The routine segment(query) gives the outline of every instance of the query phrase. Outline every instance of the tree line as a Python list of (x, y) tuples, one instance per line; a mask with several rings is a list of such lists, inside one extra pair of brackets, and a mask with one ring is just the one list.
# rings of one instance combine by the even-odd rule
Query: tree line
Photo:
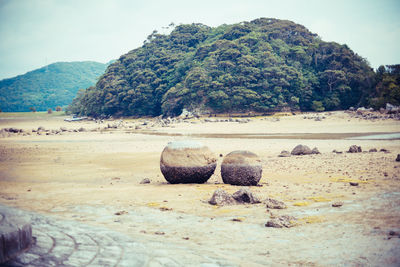
[(266, 18), (261, 18), (249, 22), (213, 27), (195, 23), (175, 26), (170, 34), (161, 34), (155, 31), (149, 36), (142, 46), (129, 52), (110, 65), (95, 85), (79, 92), (69, 107), (70, 112), (93, 116), (106, 115), (141, 116), (178, 115), (184, 109), (216, 113), (239, 112), (268, 112), (286, 109), (308, 111), (316, 111), (346, 109), (352, 106), (369, 105), (378, 105), (397, 95), (385, 91), (388, 85), (398, 87), (398, 78), (392, 78), (395, 67), (380, 68), (377, 75), (365, 59), (355, 53), (346, 45), (324, 41), (303, 26), (290, 21)]

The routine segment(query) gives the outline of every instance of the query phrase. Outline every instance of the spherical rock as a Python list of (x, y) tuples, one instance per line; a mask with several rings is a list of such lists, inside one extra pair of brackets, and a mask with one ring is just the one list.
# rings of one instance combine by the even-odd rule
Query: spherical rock
[(262, 168), (261, 161), (257, 155), (251, 152), (247, 151), (233, 151), (224, 157), (221, 167), (221, 175), (224, 183), (234, 185), (240, 185), (244, 186), (257, 185), (262, 175)]
[(167, 181), (172, 184), (183, 183), (205, 183), (211, 176), (214, 172), (217, 164), (217, 160), (215, 156), (208, 147), (199, 142), (191, 140), (185, 140), (183, 141), (178, 141), (170, 142), (164, 149), (161, 155), (160, 166), (161, 171)]

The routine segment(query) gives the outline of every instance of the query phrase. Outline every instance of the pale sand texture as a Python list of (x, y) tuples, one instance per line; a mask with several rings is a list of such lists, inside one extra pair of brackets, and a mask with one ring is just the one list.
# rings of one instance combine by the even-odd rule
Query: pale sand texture
[[(342, 264), (355, 265), (400, 265), (400, 238), (387, 239), (389, 230), (400, 232), (400, 163), (394, 160), (400, 152), (400, 140), (349, 140), (340, 138), (367, 133), (400, 133), (400, 122), (395, 120), (373, 121), (354, 119), (342, 112), (336, 112), (321, 121), (303, 119), (304, 115), (281, 117), (279, 122), (272, 117), (254, 118), (249, 123), (223, 122), (203, 123), (196, 119), (166, 127), (143, 127), (133, 130), (144, 120), (124, 120), (125, 128), (96, 132), (65, 133), (61, 135), (47, 135), (13, 136), (0, 139), (0, 202), (7, 205), (107, 227), (144, 240), (157, 240), (169, 246), (183, 244), (203, 253), (226, 259), (234, 264), (245, 266), (271, 264), (321, 266)], [(262, 187), (250, 187), (262, 200), (269, 197), (284, 201), (289, 208), (285, 210), (267, 210), (264, 204), (238, 206), (216, 207), (207, 203), (216, 188), (222, 188), (232, 194), (241, 187), (221, 184), (220, 166), (223, 156), (234, 150), (248, 150), (260, 156), (263, 167)], [(160, 155), (167, 143), (174, 140), (182, 140), (188, 137), (206, 144), (218, 157), (218, 165), (214, 174), (206, 184), (171, 185), (166, 183), (159, 169)], [(29, 119), (23, 118), (0, 118), (0, 128), (9, 127), (32, 129), (42, 126), (48, 129), (58, 129), (62, 126), (71, 129), (85, 128), (90, 129), (107, 126), (107, 121), (101, 124), (90, 122), (65, 123), (62, 117)], [(272, 214), (277, 215), (289, 214), (299, 218), (299, 225), (289, 229), (276, 229), (263, 227)], [(283, 150), (290, 151), (298, 144), (317, 147), (322, 154), (284, 158), (276, 157)], [(389, 152), (332, 154), (333, 149), (345, 152), (354, 143), (364, 150), (386, 148)], [(265, 138), (265, 134), (287, 134), (289, 139), (281, 139), (283, 135)], [(331, 204), (337, 201), (345, 202), (341, 208), (332, 208)], [(151, 178), (151, 184), (138, 184), (144, 178)], [(113, 215), (119, 211), (128, 211), (126, 215)], [(349, 186), (350, 181), (358, 182), (360, 186)], [(164, 231), (164, 236), (153, 235), (157, 231)], [(311, 132), (317, 135), (298, 135)]]

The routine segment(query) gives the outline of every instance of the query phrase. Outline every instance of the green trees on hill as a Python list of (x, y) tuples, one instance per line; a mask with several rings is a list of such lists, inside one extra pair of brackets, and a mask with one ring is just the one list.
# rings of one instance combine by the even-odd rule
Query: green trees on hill
[(50, 108), (54, 108), (57, 106), (66, 106), (71, 103), (72, 99), (75, 97), (78, 90), (95, 84), (99, 76), (103, 73), (108, 65), (96, 62), (58, 62), (13, 78), (0, 80), (0, 108), (4, 111), (29, 111), (31, 107), (39, 111), (46, 111)]
[(168, 36), (154, 32), (148, 37), (143, 46), (123, 55), (107, 69), (95, 86), (79, 92), (69, 108), (72, 112), (89, 115), (111, 114), (140, 116), (147, 115), (156, 116), (161, 114), (170, 115), (177, 115), (185, 108), (190, 110), (197, 109), (213, 112), (246, 112), (251, 111), (266, 112), (290, 108), (296, 110), (324, 110), (345, 109), (365, 101), (375, 82), (375, 74), (366, 61), (347, 47), (333, 42), (325, 42), (303, 26), (286, 20), (262, 18), (247, 22), (231, 25), (224, 25), (214, 28), (201, 24), (178, 25)]
[(377, 70), (376, 79), (377, 83), (374, 92), (371, 94), (376, 97), (370, 99), (370, 104), (375, 108), (383, 107), (387, 102), (393, 105), (400, 106), (400, 65), (399, 64), (395, 65), (380, 66)]

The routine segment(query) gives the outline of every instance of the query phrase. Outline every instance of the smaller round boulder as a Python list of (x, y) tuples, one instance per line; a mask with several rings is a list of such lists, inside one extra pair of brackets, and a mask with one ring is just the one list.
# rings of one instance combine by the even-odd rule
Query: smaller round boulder
[(211, 176), (214, 172), (217, 164), (217, 160), (215, 156), (208, 147), (199, 142), (191, 140), (185, 140), (183, 141), (178, 141), (170, 142), (164, 149), (161, 155), (160, 166), (161, 171), (167, 181), (172, 184), (185, 183), (205, 183)]
[(221, 167), (221, 174), (224, 184), (239, 185), (244, 186), (257, 185), (262, 175), (262, 168), (261, 161), (257, 155), (249, 151), (233, 151), (224, 157)]

